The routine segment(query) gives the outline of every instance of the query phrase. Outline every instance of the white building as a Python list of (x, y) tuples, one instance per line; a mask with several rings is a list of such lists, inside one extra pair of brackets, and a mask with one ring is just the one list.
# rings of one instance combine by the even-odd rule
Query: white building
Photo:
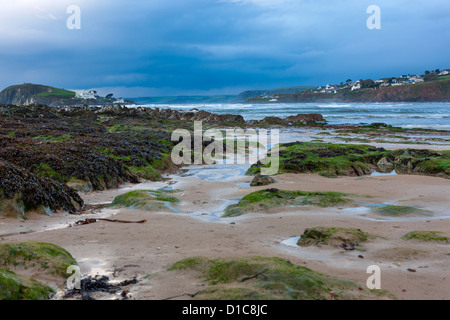
[(361, 84), (359, 80), (357, 81), (352, 84), (351, 91), (352, 91), (356, 90), (361, 89)]
[[(325, 88), (325, 92), (330, 93), (337, 93), (337, 91), (335, 87), (335, 86), (327, 84)], [(320, 91), (323, 92), (323, 91), (324, 90)]]
[(96, 99), (95, 94), (97, 93), (93, 90), (76, 90), (75, 93), (76, 93), (75, 98), (86, 99)]

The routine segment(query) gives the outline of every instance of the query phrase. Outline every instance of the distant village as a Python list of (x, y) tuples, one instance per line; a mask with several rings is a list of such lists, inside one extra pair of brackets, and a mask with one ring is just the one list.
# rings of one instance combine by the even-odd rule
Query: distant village
[(426, 71), (424, 75), (418, 75), (420, 74), (412, 75), (401, 75), (400, 77), (384, 78), (376, 80), (359, 80), (354, 82), (350, 79), (347, 80), (345, 84), (341, 82), (341, 85), (330, 85), (328, 84), (324, 87), (320, 87), (312, 91), (323, 93), (336, 93), (340, 90), (346, 89), (350, 89), (352, 91), (361, 89), (366, 88), (383, 87), (394, 86), (400, 86), (412, 84), (416, 84), (421, 83), (427, 81), (435, 80), (439, 77), (449, 75), (450, 73), (450, 69), (442, 70), (442, 71), (438, 69), (432, 72)]
[[(413, 75), (409, 74), (396, 77), (378, 79), (374, 80), (370, 79), (353, 81), (351, 79), (347, 79), (345, 83), (343, 81), (339, 84), (329, 84), (304, 92), (317, 93), (326, 93), (335, 94), (342, 90), (347, 90), (354, 91), (369, 88), (396, 86), (400, 86), (423, 83), (428, 81), (439, 80), (439, 78), (450, 75), (450, 69), (441, 70), (437, 69), (433, 71), (425, 71), (424, 75), (417, 74)], [(265, 95), (258, 98), (272, 102), (277, 102), (279, 96), (275, 95)]]

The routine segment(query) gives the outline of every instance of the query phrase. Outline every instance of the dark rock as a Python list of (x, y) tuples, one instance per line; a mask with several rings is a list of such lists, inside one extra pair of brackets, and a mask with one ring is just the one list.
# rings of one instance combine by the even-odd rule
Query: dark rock
[(282, 125), (286, 125), (287, 123), (288, 122), (284, 119), (278, 118), (280, 117), (268, 116), (270, 117), (266, 117), (259, 121), (261, 123), (266, 123)]
[(315, 122), (324, 122), (325, 120), (321, 114), (298, 114), (295, 116), (290, 116), (285, 119), (286, 122), (298, 122), (302, 123)]
[(270, 176), (258, 174), (253, 179), (250, 184), (250, 186), (262, 186), (271, 184), (276, 182), (276, 180)]
[(326, 121), (321, 114), (298, 114), (294, 116), (288, 116), (287, 118), (283, 119), (278, 117), (270, 116), (264, 118), (261, 120), (255, 122), (257, 123), (262, 123), (283, 125), (287, 125), (291, 123), (301, 123), (303, 124), (319, 122), (326, 122)]
[(61, 209), (70, 213), (75, 213), (84, 206), (84, 203), (76, 191), (64, 184), (48, 178), (42, 178), (30, 172), (25, 169), (16, 167), (10, 163), (5, 161), (0, 161), (0, 177), (3, 177), (0, 181), (0, 205), (3, 201), (2, 210), (4, 214), (24, 216), (27, 211), (35, 210), (40, 208), (45, 207), (55, 210)]

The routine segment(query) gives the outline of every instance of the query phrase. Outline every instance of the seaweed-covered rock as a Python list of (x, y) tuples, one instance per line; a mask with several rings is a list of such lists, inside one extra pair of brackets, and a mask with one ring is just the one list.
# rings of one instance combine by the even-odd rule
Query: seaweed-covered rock
[(282, 190), (275, 188), (270, 188), (253, 192), (245, 196), (236, 204), (228, 206), (225, 210), (224, 217), (238, 216), (250, 212), (254, 212), (265, 211), (271, 208), (285, 206), (316, 206), (321, 207), (344, 206), (353, 206), (357, 204), (354, 201), (346, 198), (347, 194), (335, 192), (318, 192), (298, 191)]
[(446, 237), (444, 233), (443, 232), (435, 231), (412, 231), (402, 236), (403, 241), (404, 240), (412, 240), (412, 239), (424, 242), (431, 242), (446, 243), (450, 243), (450, 238)]
[(178, 212), (178, 209), (172, 205), (179, 203), (179, 199), (175, 197), (168, 195), (171, 191), (149, 190), (134, 190), (136, 191), (131, 191), (116, 197), (111, 204), (111, 206), (116, 207), (125, 207), (135, 209), (141, 209), (151, 211), (169, 211)]
[(361, 243), (367, 241), (369, 237), (369, 235), (359, 229), (348, 228), (326, 227), (316, 227), (314, 228), (309, 228), (304, 231), (297, 243), (297, 245), (301, 246), (320, 245), (324, 245), (339, 246), (343, 248), (353, 248), (353, 249)]
[(318, 122), (322, 122), (326, 121), (321, 114), (298, 114), (294, 116), (288, 116), (285, 120), (288, 122), (292, 122), (297, 123), (302, 122), (300, 123)]
[(372, 299), (376, 297), (385, 297), (387, 292), (372, 292), (367, 289), (363, 289), (355, 282), (340, 278), (330, 276), (290, 262), (280, 258), (264, 257), (254, 257), (223, 259), (209, 259), (201, 257), (194, 257), (178, 261), (169, 268), (169, 272), (176, 273), (181, 271), (185, 274), (189, 272), (204, 280), (205, 287), (195, 295), (194, 299), (205, 300), (302, 300), (349, 299)]
[(433, 212), (415, 207), (409, 206), (407, 206), (385, 205), (387, 206), (375, 207), (370, 210), (375, 213), (380, 215), (396, 217), (407, 216), (433, 216)]
[(0, 300), (47, 300), (54, 291), (52, 288), (36, 280), (17, 274), (10, 270), (4, 268), (0, 268)]
[(282, 125), (299, 124), (314, 124), (318, 122), (326, 122), (326, 121), (321, 114), (296, 114), (298, 115), (289, 116), (283, 119), (283, 118), (276, 117), (274, 116), (270, 116), (266, 117), (261, 120), (255, 121), (255, 123), (262, 124)]
[(271, 184), (276, 182), (276, 180), (275, 179), (271, 177), (266, 175), (262, 175), (258, 174), (253, 179), (250, 184), (250, 186), (262, 186)]
[(42, 275), (44, 274), (53, 276), (62, 279), (67, 279), (67, 268), (72, 265), (76, 265), (77, 263), (70, 253), (61, 247), (51, 243), (28, 241), (29, 242), (0, 243), (0, 266), (8, 268), (18, 272), (22, 270), (35, 269)]
[[(279, 173), (316, 173), (328, 177), (335, 177), (344, 175), (351, 176), (359, 176), (369, 174), (375, 170), (380, 171), (392, 170), (394, 169), (409, 174), (425, 174), (449, 178), (450, 174), (450, 151), (444, 151), (436, 152), (432, 150), (402, 149), (393, 151), (375, 147), (368, 145), (358, 145), (327, 143), (305, 142), (295, 142), (293, 143), (282, 144), (279, 148)], [(258, 162), (251, 166), (247, 173), (249, 175), (259, 174), (261, 167), (267, 167), (268, 165)]]
[(42, 207), (44, 212), (59, 209), (71, 212), (77, 211), (83, 204), (74, 191), (86, 192), (114, 188), (125, 182), (138, 183), (141, 179), (162, 180), (161, 173), (172, 172), (178, 167), (171, 162), (171, 151), (176, 142), (171, 142), (171, 132), (176, 128), (192, 129), (193, 123), (184, 120), (199, 120), (211, 123), (246, 123), (240, 115), (218, 115), (203, 111), (184, 113), (176, 110), (153, 108), (129, 108), (118, 105), (99, 107), (51, 107), (34, 103), (27, 105), (18, 106), (10, 105), (0, 105), (0, 160), (2, 164), (0, 194), (0, 205), (6, 212), (23, 214), (28, 210)]
[(85, 205), (76, 191), (64, 184), (48, 178), (42, 178), (30, 172), (25, 169), (16, 167), (8, 162), (0, 160), (0, 214), (14, 216), (18, 215), (24, 217), (28, 211), (35, 210), (44, 207), (54, 210), (63, 210), (72, 213), (76, 212)]

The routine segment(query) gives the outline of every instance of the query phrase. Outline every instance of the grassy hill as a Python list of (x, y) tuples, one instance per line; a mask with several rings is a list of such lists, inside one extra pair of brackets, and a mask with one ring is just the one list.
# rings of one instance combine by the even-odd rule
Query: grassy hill
[(34, 102), (46, 104), (51, 104), (57, 101), (75, 99), (75, 92), (71, 91), (38, 84), (25, 83), (21, 85), (14, 85), (6, 88), (0, 92), (0, 104), (11, 104), (32, 103)]
[[(26, 83), (19, 85), (14, 85), (6, 88), (0, 92), (0, 104), (13, 104), (36, 103), (52, 106), (69, 105), (78, 105), (82, 104), (105, 105), (114, 103), (117, 99), (110, 97), (107, 98), (98, 96), (94, 99), (87, 99), (77, 98), (74, 91), (37, 84)], [(132, 101), (124, 101), (127, 103), (132, 103)]]

